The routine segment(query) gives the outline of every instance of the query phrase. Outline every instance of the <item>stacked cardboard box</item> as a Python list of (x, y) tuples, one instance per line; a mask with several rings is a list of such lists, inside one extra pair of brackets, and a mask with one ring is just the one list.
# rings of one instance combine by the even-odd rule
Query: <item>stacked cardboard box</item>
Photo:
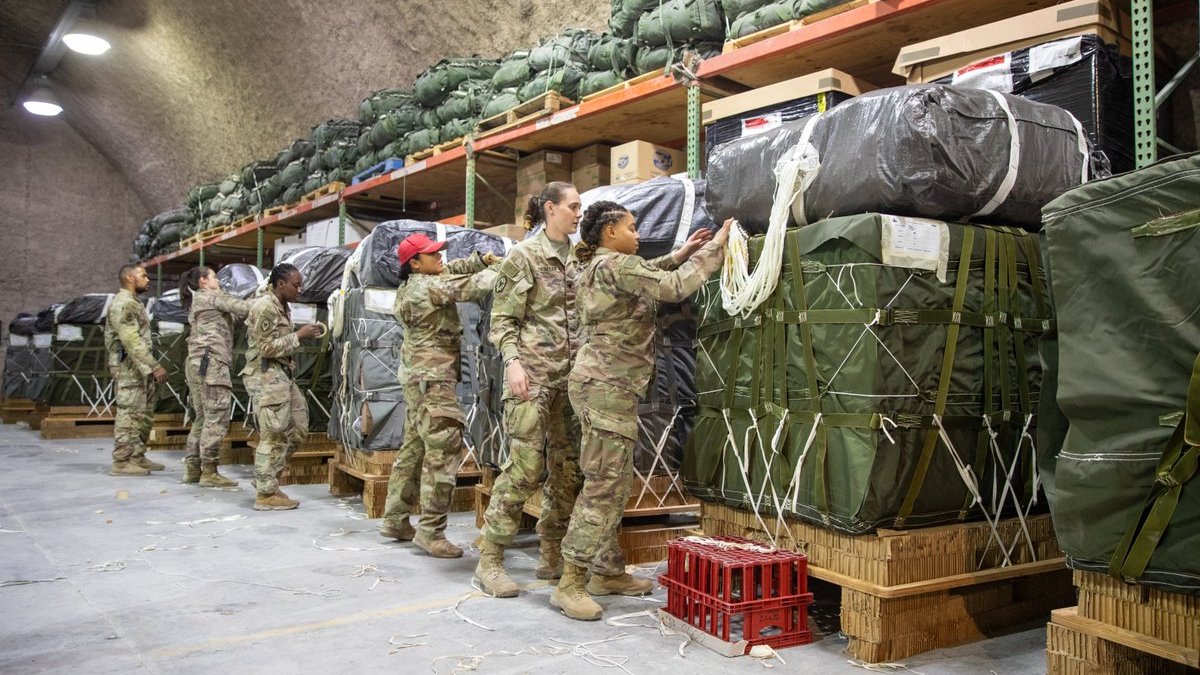
[(594, 144), (573, 152), (571, 157), (572, 171), (571, 181), (581, 194), (594, 188), (610, 184), (610, 165), (612, 146), (605, 144)]
[(517, 196), (514, 206), (514, 223), (521, 224), (529, 197), (537, 195), (548, 183), (556, 181), (570, 182), (572, 178), (572, 156), (569, 151), (557, 150), (542, 150), (520, 158), (517, 163)]
[(619, 185), (642, 182), (660, 176), (669, 176), (686, 171), (686, 158), (684, 152), (638, 140), (614, 147), (610, 152), (611, 185)]

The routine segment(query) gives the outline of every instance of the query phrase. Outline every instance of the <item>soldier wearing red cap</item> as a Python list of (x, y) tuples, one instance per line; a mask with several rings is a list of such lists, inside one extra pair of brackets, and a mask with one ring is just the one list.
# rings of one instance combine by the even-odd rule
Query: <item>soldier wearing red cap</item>
[[(381, 535), (403, 541), (411, 540), (429, 554), (439, 558), (461, 558), (463, 550), (447, 540), (444, 534), (463, 446), (464, 417), (454, 391), (459, 380), (462, 327), (455, 303), (481, 301), (493, 288), (497, 275), (487, 267), (500, 259), (492, 254), (474, 256), (444, 264), (440, 252), (444, 244), (419, 233), (407, 237), (398, 247), (401, 284), (396, 294), (394, 314), (403, 328), (400, 374), (406, 407), (404, 440), (391, 471)], [(409, 523), (409, 516), (420, 514), (416, 529)]]

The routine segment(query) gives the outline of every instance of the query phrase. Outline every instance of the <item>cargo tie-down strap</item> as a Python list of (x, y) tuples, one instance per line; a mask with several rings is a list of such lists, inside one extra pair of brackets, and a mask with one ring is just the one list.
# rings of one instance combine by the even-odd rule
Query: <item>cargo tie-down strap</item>
[[(1030, 356), (1025, 343), (1028, 335), (1049, 330), (1053, 320), (1018, 316), (1019, 258), (1024, 258), (1027, 279), (1037, 317), (1049, 317), (1038, 248), (1030, 236), (1003, 228), (965, 227), (957, 264), (951, 309), (900, 309), (893, 306), (921, 271), (912, 271), (893, 296), (878, 307), (867, 307), (860, 299), (853, 269), (878, 263), (825, 264), (801, 258), (798, 245), (785, 246), (792, 309), (784, 310), (784, 288), (772, 294), (764, 307), (750, 315), (704, 322), (699, 331), (700, 358), (705, 359), (723, 390), (719, 410), (701, 410), (701, 416), (720, 416), (726, 432), (725, 452), (739, 469), (742, 486), (728, 486), (723, 473), (718, 491), (742, 490), (765, 533), (771, 534), (762, 513), (768, 503), (776, 516), (775, 537), (779, 536), (786, 511), (800, 508), (801, 479), (805, 471), (816, 471), (812, 499), (820, 517), (830, 522), (830, 502), (827, 488), (828, 430), (838, 428), (875, 430), (894, 443), (893, 433), (899, 428), (925, 430), (919, 456), (894, 525), (903, 528), (926, 484), (927, 473), (939, 444), (948, 454), (969, 495), (958, 516), (964, 520), (974, 506), (980, 507), (1004, 559), (1008, 562), (1022, 538), (1037, 558), (1026, 520), (1036, 501), (1038, 482), (1032, 430), (1036, 405), (1026, 374)], [(947, 326), (936, 393), (925, 392), (877, 332), (881, 327), (921, 324)], [(984, 372), (981, 416), (946, 414), (962, 326), (978, 328), (982, 332)], [(912, 388), (912, 393), (883, 395), (839, 390), (837, 381), (856, 351), (865, 344), (877, 345)], [(861, 324), (863, 329), (842, 359), (819, 384), (812, 326)], [(822, 406), (829, 397), (896, 398), (924, 399), (933, 405), (928, 414), (829, 411)], [(771, 477), (784, 440), (793, 424), (808, 428), (785, 490), (780, 491)], [(719, 344), (725, 354), (741, 355), (745, 343), (755, 345), (749, 391), (736, 392), (736, 369), (715, 359), (709, 347)], [(810, 308), (806, 277), (825, 277), (847, 308)], [(975, 467), (966, 463), (946, 429), (976, 429), (978, 437)], [(984, 272), (982, 311), (965, 311), (973, 256)], [(1020, 524), (1018, 540), (1005, 543), (999, 532), (1000, 515), (1011, 500)], [(799, 352), (805, 377), (804, 396), (790, 390), (788, 354)], [(760, 485), (751, 485), (752, 446), (757, 445), (763, 478)], [(999, 427), (1015, 431), (1016, 448), (1002, 453)], [(987, 500), (979, 480), (992, 467), (992, 485)], [(1023, 501), (1013, 483), (1022, 481), (1028, 500)], [(734, 420), (747, 424), (740, 438)], [(749, 397), (748, 405), (735, 401), (735, 394)], [(982, 236), (983, 256), (973, 255)], [(1017, 475), (1021, 465), (1030, 469), (1027, 476)]]
[(1200, 356), (1194, 363), (1188, 390), (1186, 411), (1169, 440), (1157, 467), (1155, 482), (1151, 488), (1145, 505), (1116, 548), (1110, 563), (1109, 572), (1112, 576), (1129, 581), (1136, 581), (1141, 577), (1170, 523), (1180, 500), (1183, 489), (1196, 475), (1200, 466)]

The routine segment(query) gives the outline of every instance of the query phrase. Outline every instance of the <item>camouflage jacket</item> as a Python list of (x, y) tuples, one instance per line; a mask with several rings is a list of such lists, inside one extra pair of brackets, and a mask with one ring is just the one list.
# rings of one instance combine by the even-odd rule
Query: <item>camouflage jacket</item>
[(300, 348), (299, 336), (293, 331), (288, 307), (279, 301), (273, 292), (267, 292), (252, 302), (246, 321), (248, 330), (247, 363), (242, 375), (253, 375), (264, 371), (263, 360), (269, 365), (273, 363), (288, 370), (290, 376), (291, 354)]
[(397, 292), (393, 313), (404, 329), (399, 377), (401, 382), (414, 384), (424, 381), (459, 381), (461, 346), (463, 330), (455, 302), (472, 302), (481, 300), (492, 290), (496, 277), (496, 271), (486, 268), (478, 253), (468, 258), (447, 263), (441, 275), (412, 274)]
[(635, 255), (626, 255), (601, 247), (580, 274), (578, 302), (586, 340), (579, 353), (571, 373), (571, 380), (595, 379), (645, 397), (654, 368), (655, 358), (653, 343), (658, 302), (681, 302), (699, 289), (720, 265), (722, 249), (711, 242), (706, 244), (687, 261), (678, 266), (670, 255), (647, 261)]
[(230, 366), (233, 362), (233, 332), (235, 320), (245, 320), (251, 306), (251, 301), (239, 299), (221, 290), (201, 289), (194, 291), (192, 303), (189, 312), (188, 359), (202, 359), (206, 354), (211, 360)]
[(140, 373), (143, 377), (150, 375), (159, 365), (153, 354), (150, 321), (144, 306), (132, 291), (122, 288), (115, 296), (108, 310), (105, 328), (105, 345), (108, 357), (108, 365), (110, 369), (120, 369), (126, 374)]
[(561, 258), (544, 230), (517, 244), (499, 265), (491, 316), (490, 340), (501, 352), (505, 361), (518, 356), (533, 387), (542, 386), (553, 388), (565, 387), (574, 353), (578, 348), (578, 319), (575, 309), (575, 292), (579, 266), (573, 249), (569, 249), (565, 260)]

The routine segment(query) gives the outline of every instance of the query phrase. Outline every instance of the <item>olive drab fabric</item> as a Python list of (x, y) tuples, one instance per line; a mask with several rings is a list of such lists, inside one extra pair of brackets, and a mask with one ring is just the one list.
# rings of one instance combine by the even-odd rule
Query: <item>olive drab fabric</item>
[(114, 382), (117, 412), (114, 424), (114, 440), (113, 461), (124, 461), (144, 455), (153, 421), (156, 387), (151, 375), (158, 365), (153, 355), (150, 321), (144, 306), (129, 289), (121, 289), (114, 297), (107, 314), (104, 334), (109, 367)]
[(215, 466), (218, 461), (220, 445), (228, 431), (232, 412), (233, 388), (231, 373), (234, 363), (234, 325), (245, 320), (252, 302), (238, 298), (221, 290), (199, 289), (194, 291), (189, 316), (188, 352), (186, 370), (190, 401), (195, 415), (187, 441), (187, 458), (198, 457), (203, 464)]
[(680, 266), (672, 253), (649, 261), (600, 247), (580, 274), (577, 304), (585, 340), (572, 367), (568, 388), (570, 401), (582, 424), (580, 469), (584, 479), (562, 547), (563, 560), (606, 576), (623, 575), (626, 562), (616, 537), (633, 484), (634, 448), (640, 434), (636, 412), (639, 397), (645, 396), (654, 371), (656, 319), (660, 302), (681, 302), (698, 290), (721, 264), (723, 248), (710, 241)]
[(247, 365), (243, 372), (247, 390), (251, 393), (258, 422), (260, 439), (255, 458), (255, 486), (260, 496), (270, 496), (278, 490), (278, 478), (290, 456), (308, 435), (308, 411), (304, 397), (293, 379), (293, 361), (291, 357), (300, 347), (299, 336), (292, 331), (289, 311), (272, 292), (268, 292), (253, 302), (246, 320), (248, 330)]
[(1046, 252), (1052, 265), (1052, 286), (1058, 318), (1056, 350), (1042, 353), (1058, 386), (1055, 401), (1043, 400), (1042, 414), (1059, 433), (1041, 439), (1041, 463), (1054, 485), (1050, 502), (1059, 542), (1072, 568), (1110, 574), (1177, 592), (1200, 594), (1200, 484), (1196, 479), (1200, 385), (1195, 366), (1200, 349), (1200, 315), (1196, 311), (1196, 291), (1200, 283), (1200, 155), (1192, 154), (1084, 185), (1062, 195), (1044, 208)]
[(455, 387), (461, 376), (461, 346), (463, 331), (456, 302), (481, 302), (495, 284), (495, 270), (486, 268), (481, 256), (477, 253), (470, 257), (446, 263), (444, 273), (437, 275), (413, 273), (397, 292), (394, 313), (404, 332), (399, 377), (403, 384), (406, 409), (404, 440), (390, 473), (384, 523), (398, 529), (412, 515), (420, 515), (416, 530), (426, 538), (434, 538), (445, 529), (463, 448), (464, 415), (456, 397)]

